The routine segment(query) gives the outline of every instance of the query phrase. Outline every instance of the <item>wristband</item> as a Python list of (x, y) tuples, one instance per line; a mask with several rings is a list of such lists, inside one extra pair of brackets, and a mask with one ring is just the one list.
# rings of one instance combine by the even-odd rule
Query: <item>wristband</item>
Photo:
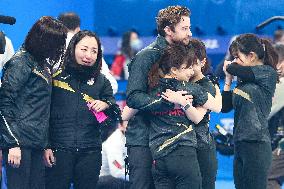
[(188, 103), (184, 106), (182, 106), (180, 107), (184, 110), (182, 111), (185, 111), (192, 106), (190, 105), (192, 104)]

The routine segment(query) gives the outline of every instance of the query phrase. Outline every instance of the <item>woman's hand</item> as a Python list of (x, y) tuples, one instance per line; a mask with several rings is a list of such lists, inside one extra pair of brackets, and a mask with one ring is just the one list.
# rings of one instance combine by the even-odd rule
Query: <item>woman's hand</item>
[(164, 91), (161, 96), (166, 100), (175, 104), (178, 104), (184, 106), (188, 103), (192, 103), (193, 99), (192, 95), (188, 95), (187, 92), (188, 91), (173, 91), (169, 89), (167, 89), (165, 93)]
[(46, 149), (44, 152), (44, 157), (43, 155), (44, 162), (47, 167), (53, 167), (51, 166), (55, 165), (55, 157), (52, 150), (50, 149)]
[(100, 100), (95, 100), (87, 102), (90, 104), (88, 106), (90, 110), (92, 110), (90, 109), (97, 111), (95, 112), (100, 112), (105, 110), (105, 109), (109, 108), (109, 105), (106, 103)]
[(233, 62), (225, 60), (224, 62), (223, 69), (224, 72), (226, 77), (227, 77), (231, 79), (233, 78), (233, 76), (227, 72), (227, 68), (228, 66), (229, 65)]
[(15, 148), (11, 148), (9, 149), (8, 158), (8, 164), (14, 168), (19, 168), (21, 159), (21, 151), (20, 147), (13, 147)]

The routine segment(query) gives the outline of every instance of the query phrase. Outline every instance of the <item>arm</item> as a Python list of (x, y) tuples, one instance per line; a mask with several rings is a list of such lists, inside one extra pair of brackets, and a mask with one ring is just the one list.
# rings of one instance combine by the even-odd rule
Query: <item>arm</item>
[(236, 63), (232, 63), (228, 65), (226, 69), (229, 74), (236, 76), (242, 80), (242, 81), (253, 82), (255, 81), (255, 77), (253, 72), (250, 66), (242, 66)]
[(138, 53), (132, 61), (129, 66), (129, 76), (127, 90), (126, 96), (127, 95), (126, 101), (128, 106), (135, 109), (147, 111), (160, 111), (172, 109), (174, 105), (167, 102), (162, 98), (158, 97), (153, 97), (147, 94), (148, 86), (148, 74), (151, 67), (153, 63), (157, 61), (159, 57), (159, 52), (156, 50), (145, 50), (142, 52)]
[(2, 84), (0, 92), (0, 112), (1, 116), (0, 118), (1, 134), (5, 136), (5, 141), (11, 146), (20, 146), (20, 144), (16, 126), (15, 124), (11, 124), (11, 122), (15, 122), (16, 118), (13, 112), (15, 108), (16, 102), (18, 95), (21, 91), (22, 88), (28, 80), (31, 73), (31, 69), (24, 62), (20, 62), (20, 60), (15, 60), (8, 62), (5, 66), (5, 72), (3, 77)]
[(168, 101), (174, 103), (174, 104), (178, 104), (181, 106), (185, 113), (188, 119), (189, 119), (195, 123), (196, 124), (198, 124), (203, 118), (207, 111), (206, 109), (200, 107), (196, 108), (193, 106), (192, 105), (192, 100), (190, 100), (184, 96), (183, 96), (181, 92), (179, 91), (176, 92), (171, 90), (168, 90), (162, 94), (162, 97)]
[(123, 109), (122, 114), (122, 119), (123, 121), (127, 121), (133, 117), (138, 111), (137, 109), (133, 109), (128, 107), (129, 106), (125, 106)]
[[(222, 105), (222, 98), (220, 92), (221, 91), (217, 92), (219, 90), (216, 90), (216, 94), (215, 99), (209, 92), (208, 95), (208, 99), (205, 104), (202, 105), (203, 108), (210, 110), (214, 112), (219, 113), (221, 111)], [(218, 86), (217, 88), (219, 88)]]
[(223, 69), (225, 74), (224, 87), (224, 91), (222, 93), (222, 108), (221, 112), (223, 113), (227, 113), (233, 109), (232, 100), (232, 91), (230, 90), (232, 82), (233, 77), (227, 71), (227, 67), (230, 63), (230, 61), (224, 61), (224, 64)]

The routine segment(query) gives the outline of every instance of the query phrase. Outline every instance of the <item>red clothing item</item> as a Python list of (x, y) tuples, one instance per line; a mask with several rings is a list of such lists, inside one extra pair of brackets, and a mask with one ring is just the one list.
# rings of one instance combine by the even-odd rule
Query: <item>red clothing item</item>
[(126, 61), (126, 57), (122, 54), (117, 54), (119, 55), (116, 55), (112, 64), (111, 69), (112, 74), (116, 77), (121, 77), (123, 72), (123, 68)]

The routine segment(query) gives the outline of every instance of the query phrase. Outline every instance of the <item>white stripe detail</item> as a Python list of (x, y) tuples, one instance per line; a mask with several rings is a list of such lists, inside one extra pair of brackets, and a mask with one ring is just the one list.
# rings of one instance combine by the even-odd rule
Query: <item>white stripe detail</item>
[(8, 130), (10, 134), (15, 140), (17, 144), (18, 145), (19, 145), (19, 141), (18, 140), (12, 132), (9, 125), (8, 124), (4, 116), (4, 114), (3, 116), (0, 110), (0, 115), (1, 115)]

